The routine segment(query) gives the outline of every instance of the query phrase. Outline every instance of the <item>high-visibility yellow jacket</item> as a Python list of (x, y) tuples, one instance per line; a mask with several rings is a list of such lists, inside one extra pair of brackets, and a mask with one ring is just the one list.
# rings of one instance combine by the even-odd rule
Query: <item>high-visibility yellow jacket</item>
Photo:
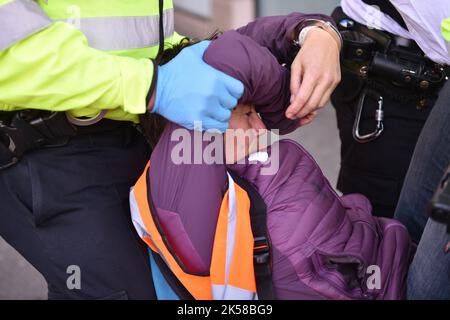
[[(103, 110), (108, 110), (106, 118), (118, 120), (138, 121), (136, 116), (146, 112), (146, 99), (153, 76), (153, 65), (149, 58), (155, 58), (159, 47), (159, 0), (153, 0), (0, 0), (0, 111), (12, 111), (22, 109), (35, 109), (55, 111), (69, 111), (74, 117), (94, 117)], [(165, 41), (168, 45), (178, 42), (183, 38), (174, 32), (174, 23), (173, 4), (171, 0), (163, 0)]]

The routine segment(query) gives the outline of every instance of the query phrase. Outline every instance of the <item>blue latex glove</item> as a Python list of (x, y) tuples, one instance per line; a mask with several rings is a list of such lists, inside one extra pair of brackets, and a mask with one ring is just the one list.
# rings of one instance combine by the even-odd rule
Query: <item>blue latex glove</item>
[(203, 41), (197, 44), (182, 50), (173, 60), (159, 68), (156, 92), (156, 97), (153, 112), (157, 113), (171, 121), (189, 129), (194, 129), (194, 122), (201, 121), (203, 130), (212, 129), (217, 129), (223, 132), (227, 129), (232, 109), (236, 106), (244, 91), (244, 87), (241, 82), (215, 69), (204, 62), (203, 57), (205, 51), (209, 45), (211, 41)]

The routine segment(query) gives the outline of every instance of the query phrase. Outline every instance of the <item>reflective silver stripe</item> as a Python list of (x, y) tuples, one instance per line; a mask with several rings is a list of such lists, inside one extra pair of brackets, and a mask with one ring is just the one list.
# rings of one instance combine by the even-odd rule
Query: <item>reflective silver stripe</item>
[(146, 229), (142, 219), (140, 213), (136, 198), (134, 192), (134, 187), (132, 187), (130, 193), (129, 202), (132, 222), (138, 234), (141, 238), (145, 237), (149, 237), (149, 235)]
[[(76, 22), (81, 31), (85, 34), (91, 47), (101, 50), (108, 51), (113, 51), (151, 47), (159, 44), (159, 15), (154, 16), (134, 17), (106, 17), (82, 18)], [(168, 9), (163, 13), (165, 38), (172, 36), (174, 32), (174, 14), (173, 9)]]
[(0, 7), (0, 50), (4, 50), (30, 35), (43, 29), (52, 23), (46, 14), (36, 2), (29, 0), (15, 0)]
[[(222, 285), (213, 284), (212, 287), (213, 300), (258, 300), (257, 293), (253, 292), (240, 288), (228, 284)], [(220, 299), (216, 298), (220, 296)]]
[(237, 198), (234, 181), (229, 173), (227, 173), (228, 177), (228, 218), (226, 246), (226, 260), (224, 284), (212, 284), (212, 296), (213, 300), (256, 300), (256, 293), (240, 288), (234, 286), (229, 283), (229, 276), (231, 264), (237, 261), (233, 261), (234, 255), (237, 230), (236, 229), (238, 217), (237, 208)]

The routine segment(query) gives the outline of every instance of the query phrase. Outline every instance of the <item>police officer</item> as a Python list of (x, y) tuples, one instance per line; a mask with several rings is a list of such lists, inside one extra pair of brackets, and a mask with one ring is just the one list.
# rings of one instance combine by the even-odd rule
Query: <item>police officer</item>
[[(168, 64), (157, 66), (164, 46), (178, 43), (183, 40), (174, 30), (172, 1), (155, 0), (109, 1), (107, 7), (103, 1), (56, 0), (50, 1), (0, 0), (0, 145), (0, 235), (26, 258), (47, 280), (50, 299), (88, 299), (95, 298), (118, 299), (153, 299), (155, 294), (150, 274), (147, 250), (135, 233), (131, 222), (128, 202), (129, 190), (143, 170), (150, 152), (146, 141), (136, 128), (140, 117), (147, 112), (156, 112), (171, 121), (192, 129), (195, 121), (202, 121), (204, 129), (226, 130), (231, 111), (244, 91), (242, 83), (206, 65), (201, 58), (209, 43), (203, 42), (186, 49)], [(303, 37), (303, 45), (293, 64), (293, 93), (298, 93), (300, 76), (306, 79), (301, 85), (307, 87), (300, 96), (294, 95), (288, 115), (295, 118), (306, 103), (311, 111), (324, 103), (319, 100), (331, 93), (339, 78), (339, 47), (338, 36), (321, 21), (312, 21), (318, 27)]]
[[(434, 107), (424, 126), (417, 142), (399, 199), (395, 214), (395, 218), (402, 222), (407, 228), (413, 241), (419, 244), (408, 272), (407, 283), (407, 298), (411, 300), (436, 299), (450, 299), (450, 215), (448, 211), (449, 182), (450, 146), (450, 84), (448, 80), (441, 90)], [(450, 50), (450, 19), (446, 19), (442, 24), (443, 35)]]
[(392, 217), (417, 139), (443, 84), (446, 80), (450, 61), (445, 44), (440, 32), (441, 22), (450, 15), (450, 3), (445, 0), (422, 1), (343, 0), (333, 14), (344, 39), (344, 47), (341, 59), (343, 74), (343, 80), (332, 96), (332, 101), (336, 110), (341, 141), (341, 166), (337, 188), (345, 194), (352, 193), (362, 193), (371, 200), (374, 215)]
[[(48, 1), (0, 0), (0, 107), (2, 111), (0, 171), (0, 235), (42, 273), (49, 285), (49, 299), (66, 298), (153, 298), (154, 294), (148, 267), (146, 249), (136, 237), (131, 224), (128, 207), (129, 188), (142, 171), (149, 155), (147, 144), (133, 124), (138, 122), (138, 115), (150, 110), (187, 127), (192, 127), (194, 119), (202, 120), (205, 127), (225, 130), (230, 112), (243, 92), (243, 84), (207, 66), (201, 59), (207, 43), (188, 49), (171, 63), (159, 69), (155, 61), (162, 41), (173, 45), (183, 39), (173, 30), (174, 16), (172, 1), (136, 0), (131, 2), (109, 1), (106, 8), (103, 1)], [(66, 282), (70, 275), (78, 269), (80, 281)]]

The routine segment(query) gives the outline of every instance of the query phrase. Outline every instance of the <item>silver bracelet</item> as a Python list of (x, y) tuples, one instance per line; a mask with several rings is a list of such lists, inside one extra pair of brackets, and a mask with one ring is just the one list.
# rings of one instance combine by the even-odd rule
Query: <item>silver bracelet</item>
[[(314, 27), (318, 27), (326, 31), (330, 29), (334, 31), (337, 35), (340, 43), (339, 42), (341, 50), (343, 45), (343, 40), (341, 35), (339, 31), (331, 22), (327, 22), (322, 20), (313, 19), (309, 19), (302, 22), (305, 23), (312, 22), (319, 23), (319, 24), (307, 26), (303, 28), (299, 35), (299, 39), (294, 41), (294, 43), (300, 47), (302, 46), (305, 40), (307, 33)], [(303, 31), (306, 30), (305, 32)]]

